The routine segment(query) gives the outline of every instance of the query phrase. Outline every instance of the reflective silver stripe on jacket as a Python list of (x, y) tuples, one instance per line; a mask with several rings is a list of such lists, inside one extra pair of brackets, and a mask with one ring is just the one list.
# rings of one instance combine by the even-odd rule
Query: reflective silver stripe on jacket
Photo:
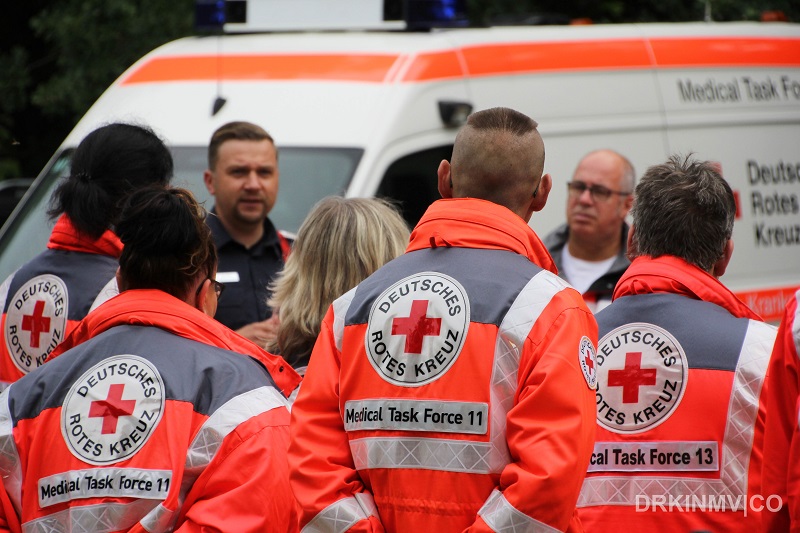
[(637, 498), (660, 496), (682, 498), (689, 496), (731, 496), (738, 508), (730, 510), (743, 510), (746, 498), (736, 498), (747, 493), (748, 470), (758, 411), (759, 397), (777, 331), (774, 327), (757, 321), (750, 321), (742, 346), (734, 376), (723, 443), (720, 479), (716, 480), (661, 476), (638, 476), (634, 477), (608, 476), (587, 477), (584, 482), (577, 506), (582, 507), (604, 505), (635, 505)]
[[(178, 498), (178, 510), (182, 507), (188, 493), (197, 479), (214, 458), (224, 439), (242, 423), (258, 415), (282, 406), (289, 408), (288, 400), (273, 387), (260, 387), (231, 399), (213, 413), (205, 422), (196, 435), (187, 452), (184, 474)], [(178, 511), (172, 511), (160, 505), (141, 520), (143, 527), (152, 533), (170, 531), (178, 515)]]
[[(16, 272), (15, 270), (0, 286), (0, 314), (2, 314), (7, 298), (11, 282)], [(4, 390), (11, 385), (11, 382), (0, 381), (0, 392)], [(0, 331), (1, 342), (5, 343), (5, 331)]]
[(377, 508), (372, 497), (369, 493), (359, 493), (351, 497), (341, 499), (325, 508), (319, 513), (302, 529), (301, 533), (344, 533), (359, 521), (367, 519), (371, 516), (379, 518)]
[(530, 280), (520, 292), (504, 317), (499, 328), (495, 346), (491, 393), (491, 426), (492, 441), (495, 451), (502, 459), (502, 466), (492, 472), (499, 473), (510, 461), (506, 437), (506, 423), (507, 413), (512, 407), (518, 384), (518, 374), (520, 357), (525, 341), (533, 326), (556, 294), (569, 287), (565, 281), (548, 271), (542, 270)]
[(542, 271), (532, 278), (520, 292), (501, 322), (495, 347), (492, 381), (490, 414), (491, 422), (491, 442), (410, 437), (365, 438), (352, 440), (350, 445), (355, 467), (360, 470), (372, 468), (407, 468), (485, 474), (500, 473), (510, 461), (506, 438), (506, 416), (512, 406), (517, 387), (517, 376), (521, 351), (525, 341), (534, 324), (554, 295), (570, 286), (558, 277), (546, 271)]
[(505, 498), (501, 492), (495, 489), (479, 511), (478, 514), (494, 532), (501, 533), (557, 533), (559, 530), (532, 518), (513, 507)]
[(11, 283), (17, 271), (16, 269), (11, 275), (6, 278), (0, 286), (0, 314), (5, 308), (6, 302), (10, 288)]
[[(86, 506), (74, 506), (62, 511), (23, 524), (23, 532), (28, 533), (36, 532), (91, 531), (95, 533), (103, 533), (127, 529), (140, 522), (143, 528), (152, 533), (160, 533), (172, 530), (180, 508), (196, 480), (213, 459), (226, 436), (242, 423), (253, 417), (279, 407), (288, 407), (286, 399), (273, 387), (261, 387), (233, 398), (218, 409), (205, 421), (188, 449), (183, 479), (178, 497), (178, 510), (173, 511), (166, 508), (160, 503), (150, 500), (137, 500), (128, 504), (114, 503), (104, 503)], [(0, 402), (5, 406), (3, 410), (8, 413), (7, 402)], [(0, 426), (4, 422), (0, 414)], [(4, 427), (0, 427), (0, 431), (5, 431)]]
[(22, 529), (24, 533), (60, 533), (70, 531), (85, 531), (95, 533), (107, 533), (129, 529), (135, 526), (141, 516), (155, 507), (157, 502), (150, 500), (137, 500), (127, 504), (117, 503), (109, 503), (72, 507), (58, 513), (30, 521), (24, 524)]
[(333, 302), (334, 317), (333, 332), (336, 349), (341, 353), (343, 339), (346, 315), (352, 301), (355, 295), (357, 287), (355, 287)]
[(371, 438), (355, 439), (350, 442), (350, 446), (355, 468), (359, 470), (368, 468), (419, 469), (480, 474), (488, 474), (501, 471), (508, 462), (501, 462), (502, 456), (494, 451), (491, 443), (459, 440), (424, 438), (389, 437), (391, 438)]
[(5, 489), (16, 511), (17, 515), (21, 516), (21, 501), (22, 479), (21, 464), (18, 452), (13, 437), (13, 423), (8, 402), (9, 389), (5, 388), (0, 396), (0, 475), (2, 479), (2, 486), (0, 490)]

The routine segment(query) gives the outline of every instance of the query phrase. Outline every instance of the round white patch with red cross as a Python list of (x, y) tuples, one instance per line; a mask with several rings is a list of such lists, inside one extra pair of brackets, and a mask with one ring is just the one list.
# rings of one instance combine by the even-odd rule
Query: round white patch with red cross
[(55, 347), (63, 341), (66, 329), (68, 309), (68, 294), (66, 284), (57, 276), (46, 274), (35, 277), (23, 284), (9, 301), (5, 325), (5, 342), (10, 357), (18, 369), (23, 373), (27, 373), (42, 365)]
[(587, 336), (583, 336), (579, 344), (579, 362), (588, 387), (593, 390), (596, 389), (597, 383), (597, 365), (596, 352), (593, 344)]
[(461, 352), (468, 329), (470, 318), (470, 306), (466, 291), (456, 280), (446, 275), (434, 272), (422, 272), (400, 280), (382, 293), (374, 303), (370, 312), (365, 343), (369, 360), (373, 367), (383, 379), (392, 384), (408, 387), (417, 387), (436, 380), (449, 370)]
[(684, 349), (670, 333), (660, 327), (647, 323), (631, 323), (615, 329), (607, 334), (600, 340), (597, 353), (598, 377), (596, 396), (598, 423), (610, 431), (621, 434), (639, 433), (654, 428), (667, 420), (676, 410), (685, 392), (688, 378), (688, 364)]
[(119, 462), (136, 454), (151, 436), (162, 417), (165, 404), (164, 383), (157, 369), (147, 359), (134, 355), (117, 355), (104, 360), (87, 371), (72, 386), (63, 403), (61, 431), (68, 447), (75, 457), (90, 464), (105, 465)]

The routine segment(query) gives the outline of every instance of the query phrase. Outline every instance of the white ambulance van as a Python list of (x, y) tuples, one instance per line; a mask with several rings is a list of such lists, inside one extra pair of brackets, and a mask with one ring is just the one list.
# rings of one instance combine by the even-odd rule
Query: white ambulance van
[(277, 227), (295, 232), (311, 206), (324, 195), (387, 196), (399, 201), (411, 225), (437, 196), (436, 171), (439, 161), (450, 156), (455, 136), (468, 111), (506, 105), (537, 119), (546, 145), (546, 169), (554, 178), (554, 190), (544, 211), (533, 217), (531, 224), (541, 237), (565, 221), (566, 183), (580, 157), (592, 149), (611, 148), (628, 156), (639, 174), (677, 152), (719, 162), (740, 203), (734, 233), (734, 258), (723, 281), (766, 319), (776, 320), (786, 300), (800, 284), (800, 25), (785, 23), (682, 23), (662, 24), (465, 28), (416, 32), (392, 31), (292, 31), (183, 38), (158, 48), (131, 66), (98, 100), (64, 141), (0, 234), (0, 280), (44, 248), (51, 228), (44, 211), (57, 179), (68, 174), (71, 150), (94, 128), (114, 120), (150, 124), (174, 149), (177, 185), (190, 187), (201, 199), (209, 199), (202, 183), (208, 141), (214, 129), (231, 120), (247, 120), (261, 125), (275, 137), (280, 153), (280, 196), (271, 216)]

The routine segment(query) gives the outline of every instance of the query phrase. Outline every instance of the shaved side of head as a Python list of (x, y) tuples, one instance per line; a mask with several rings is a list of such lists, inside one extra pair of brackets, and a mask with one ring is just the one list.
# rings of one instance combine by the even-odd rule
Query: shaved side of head
[(524, 211), (538, 186), (544, 167), (544, 144), (537, 129), (538, 124), (531, 118), (512, 109), (499, 107), (473, 113), (457, 136), (451, 160), (453, 188), (453, 196), (457, 198), (469, 197), (483, 199), (502, 205), (515, 212)]

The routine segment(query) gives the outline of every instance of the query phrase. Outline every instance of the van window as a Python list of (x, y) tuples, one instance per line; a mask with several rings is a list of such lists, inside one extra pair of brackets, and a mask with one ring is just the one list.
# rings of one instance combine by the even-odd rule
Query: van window
[(46, 213), (50, 196), (60, 178), (68, 174), (71, 150), (67, 150), (57, 156), (47, 170), (44, 176), (37, 180), (31, 185), (32, 194), (26, 198), (21, 212), (7, 221), (0, 236), (0, 283), (4, 280), (20, 266), (37, 254), (45, 250), (52, 227), (48, 220)]
[[(363, 153), (362, 149), (346, 148), (303, 148), (279, 146), (280, 186), (278, 200), (269, 217), (278, 228), (295, 234), (312, 205), (326, 195), (344, 195)], [(20, 266), (45, 249), (53, 224), (47, 217), (46, 213), (51, 195), (60, 179), (68, 175), (72, 150), (65, 150), (57, 157), (41, 179), (34, 183), (34, 189), (19, 213), (9, 222), (0, 235), (0, 283)], [(214, 204), (202, 181), (203, 172), (207, 167), (207, 147), (177, 147), (172, 149), (175, 166), (173, 185), (190, 189), (209, 211)]]
[[(297, 232), (306, 215), (317, 201), (328, 195), (344, 195), (363, 152), (361, 149), (339, 148), (304, 148), (279, 146), (279, 158), (280, 180), (278, 199), (269, 216), (276, 228), (293, 233)], [(172, 149), (175, 165), (175, 174), (172, 184), (192, 190), (196, 197), (209, 211), (213, 206), (213, 200), (208, 193), (203, 183), (202, 177), (207, 165), (207, 147), (184, 147)]]
[(415, 226), (429, 205), (439, 198), (437, 172), (440, 162), (444, 159), (451, 160), (453, 145), (445, 145), (411, 154), (397, 160), (388, 168), (378, 189), (376, 196), (392, 199), (399, 204), (404, 218), (412, 229)]
[(30, 178), (12, 178), (0, 182), (0, 225), (2, 225), (14, 209), (19, 201), (23, 197), (33, 180)]

